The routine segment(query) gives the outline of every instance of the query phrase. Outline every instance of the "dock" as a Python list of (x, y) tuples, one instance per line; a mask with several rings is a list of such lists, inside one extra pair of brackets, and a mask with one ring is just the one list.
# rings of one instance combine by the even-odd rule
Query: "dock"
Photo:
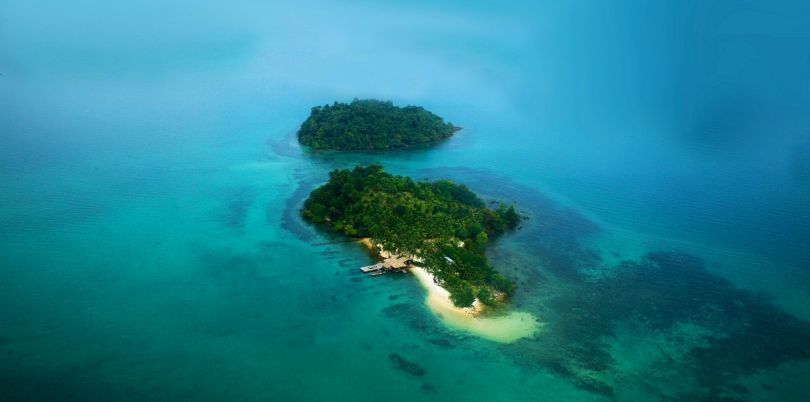
[(361, 267), (360, 270), (365, 273), (374, 276), (382, 275), (386, 273), (394, 271), (405, 272), (405, 269), (409, 267), (414, 258), (407, 256), (390, 256), (382, 261), (382, 262), (371, 265)]
[(361, 267), (360, 270), (365, 273), (372, 273), (377, 272), (384, 269), (384, 264), (382, 263), (377, 263), (377, 264)]

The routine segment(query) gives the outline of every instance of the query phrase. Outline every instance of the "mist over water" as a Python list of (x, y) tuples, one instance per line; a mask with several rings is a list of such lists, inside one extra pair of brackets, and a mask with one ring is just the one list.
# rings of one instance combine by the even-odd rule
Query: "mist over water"
[[(810, 374), (810, 153), (810, 5), (800, 1), (572, 2), (295, 2), (287, 5), (245, 0), (214, 5), (188, 1), (115, 3), (91, 1), (0, 1), (0, 352), (0, 399), (21, 400), (267, 400), (611, 400), (808, 400), (810, 390), (798, 380)], [(530, 311), (546, 324), (534, 339), (502, 346), (444, 327), (423, 304), (424, 294), (414, 278), (365, 278), (356, 269), (370, 260), (360, 247), (305, 224), (296, 214), (300, 202), (332, 169), (374, 162), (397, 174), (458, 179), (487, 197), (514, 203), (530, 218), (519, 232), (496, 240), (489, 255), (497, 268), (518, 282), (515, 308)], [(396, 153), (320, 153), (298, 148), (293, 135), (313, 105), (370, 97), (423, 106), (465, 129), (437, 147)]]

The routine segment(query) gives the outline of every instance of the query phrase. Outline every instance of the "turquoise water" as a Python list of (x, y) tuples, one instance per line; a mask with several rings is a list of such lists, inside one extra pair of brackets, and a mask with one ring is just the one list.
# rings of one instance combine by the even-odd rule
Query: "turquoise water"
[[(13, 401), (88, 400), (301, 400), (305, 401), (452, 400), (520, 401), (525, 400), (810, 400), (810, 364), (810, 123), (806, 111), (810, 102), (810, 7), (801, 2), (578, 2), (454, 3), (408, 2), (295, 2), (294, 6), (241, 1), (224, 6), (186, 2), (121, 4), (2, 1), (0, 9), (0, 362), (0, 399)], [(410, 276), (365, 277), (356, 268), (371, 260), (361, 247), (307, 225), (296, 214), (301, 200), (331, 169), (378, 161), (393, 173), (461, 180), (488, 198), (515, 202), (530, 218), (517, 233), (498, 239), (488, 253), (496, 266), (520, 285), (513, 304), (545, 322), (537, 337), (504, 346), (447, 328), (424, 305), (424, 291)], [(437, 147), (400, 153), (314, 153), (297, 147), (293, 134), (311, 106), (355, 97), (375, 97), (424, 106), (465, 129)]]

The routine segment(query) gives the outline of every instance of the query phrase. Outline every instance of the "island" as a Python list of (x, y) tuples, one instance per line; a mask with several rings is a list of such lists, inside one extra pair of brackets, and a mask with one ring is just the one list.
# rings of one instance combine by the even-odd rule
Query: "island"
[(299, 142), (303, 145), (317, 149), (342, 150), (377, 150), (405, 148), (437, 142), (453, 135), (459, 128), (421, 107), (415, 106), (396, 107), (389, 101), (355, 99), (350, 104), (335, 102), (331, 105), (317, 106), (313, 107), (309, 116), (302, 124), (297, 134)]
[(495, 209), (487, 207), (483, 200), (465, 186), (448, 180), (416, 181), (408, 177), (389, 174), (379, 164), (330, 172), (328, 182), (312, 191), (303, 204), (302, 215), (306, 220), (327, 225), (333, 230), (358, 239), (364, 238), (388, 255), (389, 268), (402, 268), (406, 261), (431, 275), (436, 284), (447, 290), (454, 306), (471, 307), (476, 300), (485, 305), (496, 305), (512, 295), (515, 284), (491, 267), (485, 255), (485, 249), (489, 239), (517, 227), (522, 218), (513, 207), (501, 204)]

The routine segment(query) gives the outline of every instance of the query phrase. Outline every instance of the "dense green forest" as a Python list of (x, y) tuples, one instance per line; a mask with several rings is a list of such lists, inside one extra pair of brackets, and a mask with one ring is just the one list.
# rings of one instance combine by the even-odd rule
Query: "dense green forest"
[(490, 237), (517, 227), (521, 219), (514, 207), (502, 204), (496, 209), (488, 208), (482, 200), (465, 186), (447, 180), (427, 181), (415, 181), (408, 177), (388, 174), (378, 164), (349, 170), (336, 170), (331, 172), (327, 183), (313, 191), (304, 203), (302, 214), (308, 220), (327, 224), (333, 229), (353, 237), (371, 237), (388, 251), (422, 257), (425, 268), (431, 271), (451, 293), (454, 304), (469, 307), (477, 296), (485, 304), (494, 304), (499, 295), (510, 296), (514, 285), (491, 267), (485, 256), (485, 247)]
[(458, 129), (450, 123), (445, 123), (442, 118), (420, 107), (414, 106), (398, 107), (389, 102), (374, 100), (355, 100), (350, 103), (336, 103), (329, 105), (312, 107), (310, 116), (303, 122), (298, 132), (298, 139), (301, 144), (318, 149), (353, 150), (386, 149), (401, 148), (434, 142), (450, 136)]

